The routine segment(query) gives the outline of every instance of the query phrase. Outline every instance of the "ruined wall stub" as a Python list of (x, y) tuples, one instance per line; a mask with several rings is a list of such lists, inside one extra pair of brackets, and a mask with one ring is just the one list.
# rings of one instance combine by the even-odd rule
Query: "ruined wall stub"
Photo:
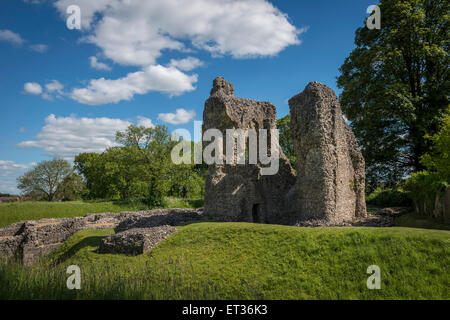
[[(295, 183), (294, 173), (288, 160), (280, 149), (279, 172), (272, 176), (262, 176), (260, 172), (261, 164), (231, 165), (226, 164), (220, 165), (210, 165), (205, 190), (205, 214), (219, 221), (242, 221), (268, 223), (288, 223), (286, 214), (284, 216), (286, 202), (284, 197)], [(235, 97), (233, 85), (222, 78), (215, 78), (210, 97), (206, 102), (203, 117), (203, 131), (213, 128), (220, 130), (225, 138), (227, 129), (276, 129), (276, 108), (270, 102), (259, 102)], [(224, 140), (224, 153), (226, 153), (226, 144)]]
[(311, 82), (304, 91), (289, 100), (291, 119), (291, 132), (294, 143), (294, 148), (297, 159), (297, 189), (296, 206), (299, 220), (316, 219), (321, 219), (333, 222), (351, 221), (355, 216), (362, 216), (366, 215), (365, 198), (365, 164), (353, 133), (343, 118), (339, 100), (330, 88), (317, 82)]

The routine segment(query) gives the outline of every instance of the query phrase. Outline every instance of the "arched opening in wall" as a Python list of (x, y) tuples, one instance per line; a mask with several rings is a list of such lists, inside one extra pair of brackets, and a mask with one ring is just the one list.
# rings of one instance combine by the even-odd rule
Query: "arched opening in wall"
[(253, 204), (252, 211), (252, 219), (254, 223), (258, 223), (261, 222), (260, 215), (260, 205), (258, 204)]

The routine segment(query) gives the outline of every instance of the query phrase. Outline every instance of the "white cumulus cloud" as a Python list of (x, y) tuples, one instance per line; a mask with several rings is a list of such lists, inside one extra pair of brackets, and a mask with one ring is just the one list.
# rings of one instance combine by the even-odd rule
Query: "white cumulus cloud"
[(190, 71), (197, 68), (201, 66), (203, 66), (203, 62), (198, 59), (194, 57), (186, 57), (188, 58), (178, 60), (172, 59), (171, 60), (169, 66), (177, 68), (184, 71)]
[[(10, 30), (4, 29), (0, 31), (0, 41), (8, 42), (18, 46), (21, 46), (28, 41), (25, 39), (19, 34)], [(43, 53), (47, 51), (48, 49), (48, 45), (42, 44), (31, 44), (27, 47), (31, 50), (39, 53)]]
[(92, 56), (89, 58), (90, 62), (90, 66), (95, 69), (100, 70), (107, 71), (111, 70), (111, 67), (106, 64), (102, 62), (98, 61), (98, 58), (94, 56)]
[(17, 183), (16, 179), (26, 171), (27, 171), (37, 164), (34, 162), (23, 164), (8, 160), (0, 160), (0, 192), (4, 193), (19, 194), (20, 191), (17, 188)]
[(10, 174), (12, 172), (14, 172), (18, 170), (26, 170), (34, 166), (37, 163), (31, 162), (33, 163), (24, 164), (20, 164), (13, 161), (4, 160), (0, 160), (0, 176), (6, 176)]
[(16, 45), (22, 45), (25, 41), (20, 35), (20, 34), (13, 32), (14, 31), (3, 29), (5, 30), (0, 30), (0, 41), (3, 41), (12, 43)]
[(191, 91), (195, 89), (194, 85), (197, 81), (197, 75), (187, 75), (175, 68), (167, 67), (157, 65), (146, 67), (141, 71), (130, 73), (122, 78), (111, 80), (103, 78), (91, 80), (88, 86), (84, 88), (77, 88), (72, 90), (71, 98), (81, 103), (91, 105), (97, 105), (109, 103), (116, 103), (122, 100), (131, 100), (135, 94), (145, 94), (151, 91), (157, 91), (166, 93), (172, 95), (178, 95), (184, 92)]
[[(134, 94), (144, 94), (150, 91), (157, 91), (174, 95), (194, 90), (193, 83), (197, 82), (197, 76), (185, 74), (203, 64), (199, 59), (192, 57), (177, 60), (172, 59), (166, 68), (157, 63), (158, 58), (171, 51), (190, 52), (194, 49), (209, 51), (213, 56), (230, 55), (235, 58), (246, 58), (274, 56), (289, 46), (300, 44), (299, 35), (306, 29), (294, 27), (287, 15), (266, 0), (153, 0), (149, 1), (135, 0), (57, 0), (54, 5), (65, 20), (68, 5), (78, 5), (81, 11), (83, 41), (93, 43), (102, 50), (101, 55), (119, 64), (140, 67), (140, 71), (132, 73), (118, 79), (91, 79), (87, 88), (77, 88), (72, 91), (71, 97), (81, 103), (92, 105), (118, 102), (122, 100), (130, 100)], [(106, 71), (109, 67), (94, 57), (90, 57), (92, 67)], [(160, 82), (154, 80), (163, 76), (175, 80)], [(146, 85), (142, 83), (142, 79), (149, 80), (150, 84)]]
[[(271, 56), (277, 54), (289, 45), (295, 45), (300, 43), (298, 36), (305, 29), (298, 29), (291, 23), (286, 15), (266, 0), (171, 0), (154, 0), (150, 1), (132, 0), (125, 1), (113, 0), (108, 1), (74, 0), (60, 0), (54, 3), (63, 15), (69, 3), (79, 5), (83, 14), (82, 25), (92, 30), (86, 39), (103, 49), (104, 55), (118, 63), (129, 65), (145, 65), (154, 64), (164, 49), (181, 50), (186, 48), (181, 40), (188, 39), (193, 47), (203, 49), (215, 54), (230, 54), (234, 57)], [(101, 15), (97, 22), (95, 19), (96, 12)]]
[(176, 113), (161, 113), (158, 115), (158, 119), (165, 122), (176, 125), (180, 124), (184, 124), (189, 122), (194, 119), (194, 118), (196, 114), (194, 110), (192, 110), (188, 111), (182, 108), (178, 108), (180, 109), (176, 109)]
[(147, 127), (150, 128), (154, 127), (154, 125), (151, 120), (151, 119), (141, 116), (138, 116), (137, 119), (138, 119), (137, 124), (139, 126)]
[[(18, 144), (19, 147), (26, 148), (39, 148), (44, 150), (50, 157), (58, 157), (73, 161), (74, 156), (80, 153), (87, 152), (103, 152), (106, 148), (116, 146), (115, 137), (115, 132), (125, 130), (132, 122), (126, 120), (102, 117), (100, 118), (89, 118), (85, 117), (79, 118), (75, 116), (63, 117), (57, 117), (51, 113), (45, 120), (45, 124), (34, 140), (24, 141)], [(143, 117), (138, 117), (138, 124), (143, 125), (148, 125), (152, 124), (150, 119)]]
[(52, 80), (51, 82), (46, 84), (45, 87), (47, 91), (51, 93), (56, 92), (62, 94), (62, 91), (64, 87), (60, 82), (56, 80)]
[(47, 100), (53, 100), (54, 97), (62, 98), (62, 96), (66, 94), (63, 91), (64, 87), (58, 80), (52, 80), (43, 87), (39, 83), (33, 82), (28, 82), (24, 84), (24, 92), (29, 94), (38, 95)]
[(38, 83), (32, 82), (28, 82), (24, 84), (24, 91), (29, 94), (38, 95), (40, 95), (43, 91), (42, 86)]

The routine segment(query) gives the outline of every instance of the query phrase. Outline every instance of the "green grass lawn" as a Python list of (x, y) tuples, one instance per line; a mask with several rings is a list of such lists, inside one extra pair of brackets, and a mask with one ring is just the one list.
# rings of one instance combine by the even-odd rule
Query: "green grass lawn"
[[(284, 226), (241, 223), (196, 223), (178, 228), (178, 232), (174, 234), (149, 253), (138, 256), (113, 255), (96, 253), (100, 238), (112, 234), (113, 230), (86, 230), (78, 232), (53, 254), (43, 259), (41, 265), (29, 268), (13, 265), (0, 265), (0, 299), (224, 299), (450, 299), (450, 231), (417, 229), (400, 227), (386, 228), (303, 228)], [(66, 285), (66, 267), (75, 263), (81, 268), (82, 276), (81, 290), (67, 290)], [(369, 290), (366, 286), (368, 265), (378, 265), (381, 269), (381, 290)]]
[[(45, 218), (61, 218), (81, 216), (90, 213), (118, 212), (125, 211), (137, 211), (150, 209), (141, 203), (128, 203), (108, 201), (90, 201), (86, 202), (82, 201), (60, 202), (29, 201), (24, 202), (6, 203), (0, 205), (0, 228), (15, 222), (26, 220), (35, 220)], [(166, 202), (168, 208), (186, 208), (201, 207), (202, 203), (198, 200), (185, 200), (177, 198), (171, 198), (167, 197)]]

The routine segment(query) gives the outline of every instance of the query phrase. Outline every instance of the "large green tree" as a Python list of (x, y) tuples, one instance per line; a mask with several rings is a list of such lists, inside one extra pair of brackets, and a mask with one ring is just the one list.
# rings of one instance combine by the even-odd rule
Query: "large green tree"
[(69, 176), (73, 173), (72, 166), (66, 160), (60, 159), (55, 159), (48, 161), (43, 161), (39, 163), (33, 168), (17, 179), (18, 183), (18, 187), (23, 193), (44, 196), (49, 201), (53, 201), (56, 195), (61, 192), (61, 187), (68, 176)]
[(369, 30), (365, 25), (356, 31), (355, 41), (356, 47), (346, 59), (340, 70), (341, 74), (338, 78), (338, 85), (342, 90), (340, 98), (343, 110), (349, 120), (361, 147), (366, 161), (368, 184), (373, 186), (380, 183), (393, 184), (410, 172), (424, 169), (420, 159), (429, 150), (430, 142), (425, 138), (426, 134), (435, 134), (448, 104), (448, 95), (450, 87), (449, 72), (449, 22), (450, 2), (446, 0), (382, 0), (379, 6), (381, 10), (381, 29)]
[(83, 195), (89, 198), (107, 198), (108, 187), (108, 183), (103, 180), (103, 171), (104, 169), (102, 165), (103, 162), (100, 154), (94, 153), (82, 153), (75, 156), (74, 163), (74, 167), (83, 178), (85, 183), (86, 189), (86, 193)]
[(81, 176), (74, 172), (64, 178), (58, 189), (60, 197), (63, 201), (67, 201), (80, 200), (83, 195), (85, 189), (85, 185), (83, 180)]
[(163, 196), (166, 195), (170, 188), (170, 182), (169, 178), (171, 163), (170, 153), (174, 144), (171, 140), (171, 136), (167, 127), (158, 125), (153, 127), (146, 127), (131, 125), (123, 132), (117, 132), (116, 137), (116, 141), (130, 147), (139, 149), (142, 153), (144, 157), (144, 163), (146, 167), (145, 171), (147, 176), (140, 180), (146, 183), (148, 193), (147, 198), (150, 203), (156, 205), (162, 204)]
[(105, 150), (102, 154), (84, 153), (76, 156), (75, 161), (76, 168), (86, 181), (87, 193), (88, 198), (113, 198), (125, 200), (136, 199), (142, 200), (153, 206), (162, 206), (166, 195), (192, 197), (201, 195), (204, 185), (204, 179), (202, 175), (202, 168), (189, 164), (175, 165), (171, 160), (171, 150), (177, 142), (172, 140), (167, 128), (163, 126), (157, 126), (150, 128), (131, 125), (124, 131), (117, 132), (116, 141), (123, 145)]

